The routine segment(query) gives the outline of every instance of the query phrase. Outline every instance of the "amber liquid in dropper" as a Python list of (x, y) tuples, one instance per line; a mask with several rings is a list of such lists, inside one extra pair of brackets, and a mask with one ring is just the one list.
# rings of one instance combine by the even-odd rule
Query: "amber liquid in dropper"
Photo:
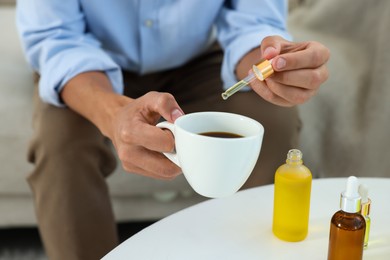
[(272, 64), (272, 59), (270, 60), (263, 60), (259, 63), (255, 65), (252, 66), (252, 72), (246, 77), (238, 82), (221, 94), (221, 95), (224, 101), (225, 100), (241, 89), (247, 86), (253, 82), (257, 78), (262, 81), (269, 76), (273, 74), (274, 71), (271, 64)]
[(241, 89), (247, 86), (254, 80), (255, 80), (255, 76), (252, 74), (251, 74), (247, 76), (247, 77), (240, 81), (235, 84), (227, 90), (224, 92), (223, 92), (221, 96), (222, 96), (223, 100), (225, 100), (229, 98), (232, 95), (237, 92)]

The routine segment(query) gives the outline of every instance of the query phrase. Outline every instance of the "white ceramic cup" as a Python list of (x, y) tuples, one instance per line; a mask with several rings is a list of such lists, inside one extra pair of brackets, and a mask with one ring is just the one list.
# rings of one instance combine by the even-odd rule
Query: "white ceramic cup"
[[(168, 129), (173, 133), (175, 140), (175, 153), (164, 153), (164, 155), (181, 168), (185, 177), (193, 189), (198, 193), (206, 197), (215, 198), (226, 197), (231, 195), (238, 191), (249, 177), (257, 161), (261, 148), (264, 132), (263, 126), (258, 122), (248, 117), (236, 114), (221, 112), (197, 112), (179, 117), (173, 124), (165, 121), (157, 124), (158, 127)], [(222, 138), (199, 135), (204, 132), (225, 132), (237, 134), (243, 136), (239, 138)]]

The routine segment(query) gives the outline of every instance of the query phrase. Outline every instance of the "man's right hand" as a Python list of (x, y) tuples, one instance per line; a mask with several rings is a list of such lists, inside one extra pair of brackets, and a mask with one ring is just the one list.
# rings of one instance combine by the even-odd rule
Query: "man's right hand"
[(155, 126), (162, 115), (167, 121), (174, 122), (177, 117), (184, 114), (176, 102), (173, 96), (167, 93), (150, 92), (145, 95), (137, 99), (131, 101), (118, 112), (113, 121), (113, 132), (111, 138), (118, 153), (124, 169), (129, 172), (133, 172), (156, 178), (170, 179), (181, 173), (181, 169), (164, 156), (161, 152), (170, 152), (174, 150), (174, 139), (170, 131), (161, 129)]
[(181, 173), (181, 169), (163, 155), (162, 152), (169, 152), (174, 150), (174, 139), (171, 133), (167, 130), (161, 129), (155, 126), (161, 116), (170, 122), (174, 122), (178, 117), (184, 114), (179, 106), (173, 96), (167, 93), (150, 92), (137, 99), (133, 99), (114, 93), (107, 77), (103, 72), (87, 72), (78, 75), (69, 81), (65, 86), (61, 93), (61, 97), (69, 107), (89, 120), (97, 126), (104, 135), (111, 139), (122, 163), (123, 168), (128, 172), (135, 173), (155, 178), (164, 179), (172, 179)]

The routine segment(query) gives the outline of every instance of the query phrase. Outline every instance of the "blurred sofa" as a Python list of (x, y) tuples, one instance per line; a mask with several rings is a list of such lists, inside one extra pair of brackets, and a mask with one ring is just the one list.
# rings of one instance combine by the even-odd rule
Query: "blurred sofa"
[(290, 12), (289, 23), (289, 29), (296, 41), (302, 41), (314, 39), (326, 45), (331, 50), (331, 57), (328, 63), (330, 75), (328, 80), (320, 89), (316, 96), (306, 103), (299, 107), (304, 126), (301, 135), (301, 149), (304, 154), (305, 162), (311, 169), (315, 177), (334, 177), (355, 175), (359, 177), (390, 177), (390, 140), (389, 136), (390, 122), (390, 54), (389, 50), (390, 35), (389, 31), (390, 23), (390, 1), (384, 0), (371, 1), (359, 0), (294, 0), (295, 4)]
[[(29, 138), (32, 133), (31, 123), (32, 107), (32, 95), (34, 87), (32, 72), (24, 59), (15, 26), (15, 9), (13, 4), (4, 4), (0, 3), (0, 26), (1, 30), (0, 51), (0, 176), (0, 227), (31, 226), (36, 225), (36, 221), (31, 192), (25, 179), (32, 169), (32, 165), (27, 162), (27, 149)], [(182, 175), (172, 181), (161, 181), (125, 173), (119, 165), (115, 172), (108, 179), (108, 183), (111, 194), (114, 211), (117, 221), (155, 220), (173, 213), (205, 199), (194, 193)]]

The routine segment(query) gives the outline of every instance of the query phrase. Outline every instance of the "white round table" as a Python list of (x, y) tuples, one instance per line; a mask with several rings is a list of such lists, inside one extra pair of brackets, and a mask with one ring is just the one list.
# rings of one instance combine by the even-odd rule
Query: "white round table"
[[(345, 190), (346, 178), (334, 178), (332, 179), (319, 179), (313, 180), (311, 197), (311, 205), (308, 237), (302, 242), (284, 242), (275, 237), (272, 232), (273, 198), (273, 185), (269, 185), (238, 192), (229, 198), (209, 200), (183, 210), (165, 218), (148, 227), (126, 240), (103, 258), (104, 260), (131, 259), (151, 260), (156, 259), (182, 260), (233, 259), (243, 260), (260, 259), (311, 259), (327, 259), (329, 230), (331, 217), (339, 208), (340, 193)], [(371, 217), (372, 221), (368, 248), (364, 250), (364, 259), (390, 259), (390, 179), (380, 178), (359, 178), (359, 182), (367, 185), (369, 189), (369, 196), (372, 200), (371, 211)]]

